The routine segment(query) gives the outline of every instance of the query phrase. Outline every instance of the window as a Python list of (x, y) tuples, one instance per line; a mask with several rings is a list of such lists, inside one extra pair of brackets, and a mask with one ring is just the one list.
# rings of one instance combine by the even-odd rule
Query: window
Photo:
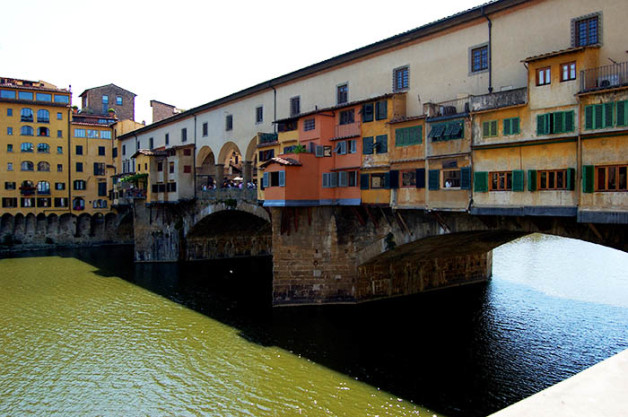
[(262, 151), (259, 152), (259, 161), (266, 161), (272, 159), (274, 156), (274, 150), (272, 149), (268, 150)]
[(37, 171), (42, 172), (49, 172), (50, 170), (50, 165), (48, 162), (42, 161), (37, 164)]
[(62, 146), (58, 146), (57, 149), (57, 154), (63, 154), (63, 148)]
[(510, 118), (504, 119), (503, 124), (503, 134), (506, 135), (512, 135), (519, 134), (520, 132), (520, 119), (517, 117), (513, 118)]
[(340, 112), (339, 115), (339, 124), (341, 125), (350, 124), (354, 123), (355, 120), (354, 109), (349, 109), (351, 110), (345, 110)]
[(150, 137), (149, 140), (149, 149), (153, 149), (154, 147), (154, 141), (153, 137)]
[(122, 155), (126, 155), (126, 145), (123, 144), (122, 147)]
[(49, 153), (50, 151), (50, 146), (47, 144), (43, 143), (39, 143), (37, 147), (37, 152), (40, 153)]
[(348, 153), (350, 154), (357, 153), (357, 140), (353, 139), (348, 141)]
[(410, 126), (412, 127), (401, 128), (395, 129), (395, 146), (398, 147), (409, 146), (419, 144), (422, 142), (422, 126)]
[(16, 92), (11, 90), (0, 90), (0, 98), (16, 99)]
[(61, 138), (63, 137), (63, 133), (62, 130), (57, 130), (57, 138)]
[[(106, 181), (99, 181), (98, 184), (98, 196), (106, 196), (107, 194), (107, 185)], [(106, 205), (105, 206), (106, 208)]]
[(57, 182), (56, 184), (55, 182), (55, 190), (65, 190), (65, 183), (61, 182)]
[(382, 120), (387, 119), (388, 115), (387, 114), (387, 101), (383, 100), (385, 101), (379, 101), (375, 103), (375, 119), (378, 120)]
[(372, 103), (367, 103), (362, 106), (362, 122), (370, 122), (374, 120), (374, 104)]
[(73, 200), (73, 205), (72, 203), (73, 210), (78, 210), (76, 211), (83, 210), (84, 210), (85, 206), (85, 203), (83, 198), (78, 197)]
[(498, 130), (497, 126), (498, 124), (497, 120), (493, 120), (491, 121), (487, 121), (483, 122), (482, 127), (483, 137), (493, 137), (497, 136)]
[(277, 171), (275, 172), (265, 172), (262, 180), (264, 188), (269, 187), (285, 187), (285, 171)]
[(290, 100), (290, 115), (293, 116), (298, 115), (300, 112), (300, 97), (298, 96), (296, 97), (292, 97)]
[(536, 70), (536, 85), (538, 86), (547, 85), (551, 84), (551, 68), (549, 67), (543, 67), (545, 68), (540, 68)]
[(14, 182), (5, 182), (4, 186), (5, 190), (15, 190), (16, 188), (16, 183)]
[(9, 162), (7, 164), (7, 171), (13, 171), (13, 163)]
[(50, 116), (49, 111), (44, 109), (40, 109), (37, 113), (37, 122), (40, 123), (49, 123), (50, 119)]
[(13, 152), (13, 145), (11, 144), (7, 144), (7, 152), (9, 153)]
[(65, 95), (55, 95), (54, 99), (55, 103), (69, 104), (69, 96)]
[(169, 162), (169, 173), (172, 174), (174, 173), (175, 167), (175, 163), (173, 162)]
[(489, 186), (490, 191), (508, 191), (512, 190), (512, 174), (511, 170), (506, 172), (490, 172), (490, 179)]
[(45, 127), (38, 127), (38, 136), (50, 137), (50, 133), (49, 128)]
[(460, 139), (464, 138), (464, 122), (460, 120), (453, 121), (444, 123), (433, 124), (428, 137), (432, 139), (432, 141), (439, 141), (456, 139)]
[(408, 65), (403, 67), (397, 68), (393, 70), (393, 91), (401, 91), (405, 90), (409, 88), (409, 69)]
[(36, 187), (38, 195), (39, 194), (50, 194), (50, 183), (46, 181), (39, 181)]
[(569, 63), (565, 63), (561, 64), (561, 82), (565, 81), (574, 80), (576, 79), (576, 64), (575, 62), (571, 62)]
[(32, 143), (28, 142), (23, 142), (21, 145), (21, 152), (32, 152), (34, 151), (34, 147)]
[(66, 198), (54, 198), (54, 206), (57, 207), (68, 207), (68, 199)]
[(100, 131), (100, 135), (101, 139), (110, 139), (112, 138), (112, 134), (111, 131)]
[(607, 103), (597, 104), (585, 106), (585, 129), (598, 129), (610, 127), (613, 127), (613, 110), (614, 102), (609, 102)]
[(47, 93), (36, 93), (36, 100), (38, 101), (51, 102), (52, 100), (52, 95)]
[(21, 198), (21, 207), (34, 207), (35, 205), (35, 198), (31, 198), (29, 197), (27, 198)]
[(157, 162), (157, 170), (158, 172), (162, 172), (163, 170), (163, 162)]
[(56, 115), (57, 120), (62, 120), (63, 118), (63, 114), (61, 112), (57, 112), (57, 117)]
[(2, 207), (5, 208), (17, 208), (17, 198), (2, 198)]
[(116, 96), (116, 105), (120, 105), (119, 106), (123, 105), (123, 97), (121, 96)]
[(573, 20), (572, 33), (572, 42), (574, 47), (584, 46), (597, 44), (600, 42), (599, 29), (599, 15), (594, 15), (576, 19)]
[(263, 121), (263, 107), (261, 106), (257, 106), (255, 112), (255, 120), (257, 124), (262, 123)]
[(75, 167), (76, 172), (83, 172), (83, 163), (81, 162), (76, 162)]
[(165, 135), (165, 145), (169, 145), (169, 135), (167, 132)]
[(24, 136), (33, 136), (34, 134), (34, 129), (30, 126), (22, 126), (21, 129), (21, 135)]
[(11, 127), (7, 127), (7, 135), (13, 135), (13, 128)]
[(595, 166), (595, 178), (596, 176), (595, 187), (595, 191), (608, 191), (612, 192), (623, 191), (628, 191), (627, 177), (628, 165), (620, 165), (616, 166)]
[(378, 173), (376, 174), (371, 174), (370, 177), (370, 188), (373, 189), (380, 189), (389, 188), (389, 174), (387, 173)]
[(416, 170), (406, 170), (400, 172), (401, 178), (401, 186), (404, 187), (411, 187), (416, 188), (416, 184), (417, 174)]
[(75, 180), (73, 183), (73, 189), (76, 190), (85, 190), (86, 188), (86, 181), (82, 180)]
[(86, 133), (85, 129), (74, 129), (74, 137), (77, 138), (84, 138), (86, 137)]
[(103, 95), (102, 98), (102, 113), (107, 113), (108, 109), (109, 98), (108, 95)]
[(348, 102), (348, 84), (344, 84), (337, 86), (337, 104), (343, 104)]
[(83, 155), (83, 146), (81, 145), (76, 145), (75, 148), (75, 154), (78, 155)]
[(187, 128), (182, 128), (181, 131), (181, 142), (186, 142), (187, 140)]
[(470, 63), (471, 73), (479, 72), (484, 71), (488, 69), (488, 45), (482, 45), (471, 49), (470, 58)]
[(63, 172), (63, 165), (61, 164), (57, 164), (57, 172)]
[(363, 137), (363, 154), (367, 155), (368, 154), (372, 154), (376, 153), (378, 154), (387, 153), (387, 135), (381, 135), (374, 137)]
[(574, 111), (566, 111), (564, 112), (556, 112), (538, 115), (537, 116), (537, 135), (573, 132), (574, 130)]
[(94, 176), (95, 175), (105, 175), (105, 163), (99, 163), (95, 162), (93, 165)]
[(225, 125), (225, 130), (227, 131), (231, 131), (233, 128), (233, 115), (228, 115), (226, 116)]
[(204, 137), (208, 136), (208, 122), (206, 122), (202, 124), (202, 134)]
[(574, 179), (575, 175), (575, 170), (570, 168), (571, 169), (549, 170), (528, 170), (528, 188), (530, 191), (541, 190), (573, 190)]
[(21, 111), (21, 121), (24, 122), (33, 122), (33, 111), (29, 108), (23, 108)]
[(315, 129), (315, 120), (314, 118), (304, 119), (303, 125), (304, 131), (311, 131)]
[(92, 139), (100, 137), (99, 136), (99, 131), (97, 130), (92, 129), (88, 129), (87, 132), (87, 137)]
[(33, 99), (33, 93), (31, 92), (20, 91), (19, 93), (18, 91), (18, 99), (21, 100), (27, 100), (32, 101)]
[(337, 143), (335, 149), (334, 147), (334, 152), (338, 154), (339, 155), (343, 155), (347, 153), (347, 141), (341, 141)]
[(6, 113), (8, 117), (12, 117), (13, 115), (13, 109), (11, 108), (7, 108), (7, 113)]
[(98, 149), (98, 155), (101, 156), (105, 156), (106, 154), (106, 148), (103, 146), (99, 146)]
[(442, 179), (443, 183), (442, 187), (446, 189), (453, 188), (461, 188), (461, 172), (458, 168), (453, 170), (443, 170)]

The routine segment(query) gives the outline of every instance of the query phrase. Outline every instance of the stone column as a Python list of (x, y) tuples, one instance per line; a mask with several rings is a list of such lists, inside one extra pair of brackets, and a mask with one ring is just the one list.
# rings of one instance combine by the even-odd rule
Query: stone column
[(243, 161), (243, 178), (244, 184), (248, 184), (252, 179), (252, 162), (250, 161)]
[(222, 186), (224, 179), (224, 164), (215, 164), (215, 177), (216, 187), (218, 188), (222, 187)]

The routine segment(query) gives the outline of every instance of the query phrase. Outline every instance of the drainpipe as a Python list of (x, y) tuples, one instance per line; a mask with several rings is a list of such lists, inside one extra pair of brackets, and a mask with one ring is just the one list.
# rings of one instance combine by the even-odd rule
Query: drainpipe
[[(273, 122), (277, 120), (277, 92), (275, 88), (273, 86), (271, 82), (269, 82), (269, 86), (273, 91), (274, 95), (273, 100), (273, 111), (274, 109), (273, 118)], [(273, 124), (274, 133), (277, 133), (277, 125), (278, 124), (274, 123)]]
[(481, 9), (482, 16), (484, 16), (488, 22), (488, 33), (489, 37), (488, 48), (488, 63), (489, 81), (489, 85), (488, 90), (489, 94), (493, 92), (492, 79), (492, 22), (484, 10), (484, 5)]

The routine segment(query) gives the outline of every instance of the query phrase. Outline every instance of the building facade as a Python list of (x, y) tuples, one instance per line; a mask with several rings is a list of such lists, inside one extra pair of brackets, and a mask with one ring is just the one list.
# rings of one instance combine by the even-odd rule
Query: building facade
[(78, 96), (82, 99), (81, 112), (94, 115), (107, 115), (112, 109), (119, 120), (135, 120), (135, 100), (136, 94), (117, 86), (114, 83), (102, 86), (87, 89)]

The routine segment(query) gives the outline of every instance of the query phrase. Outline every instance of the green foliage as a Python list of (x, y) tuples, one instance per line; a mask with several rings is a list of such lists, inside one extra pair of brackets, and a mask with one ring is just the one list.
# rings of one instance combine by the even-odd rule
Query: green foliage
[(303, 145), (298, 145), (294, 147), (293, 153), (295, 154), (306, 153), (307, 151), (305, 146)]
[(148, 174), (143, 173), (145, 174), (136, 174), (125, 177), (119, 179), (119, 182), (130, 182), (137, 183), (140, 181), (145, 182), (148, 177)]

